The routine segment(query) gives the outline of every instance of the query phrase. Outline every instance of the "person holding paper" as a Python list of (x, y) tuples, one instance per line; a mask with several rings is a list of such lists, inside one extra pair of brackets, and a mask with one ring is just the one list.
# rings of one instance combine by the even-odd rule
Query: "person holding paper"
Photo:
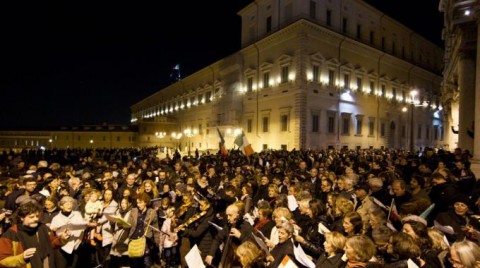
[(55, 267), (54, 252), (54, 248), (61, 247), (70, 236), (69, 230), (65, 230), (56, 237), (48, 228), (48, 227), (39, 221), (42, 208), (36, 203), (30, 202), (20, 206), (17, 210), (17, 223), (11, 227), (4, 233), (0, 239), (0, 267), (17, 267), (28, 266), (34, 268), (51, 267)]
[(322, 245), (324, 241), (324, 237), (318, 231), (318, 226), (321, 221), (326, 226), (326, 221), (324, 216), (326, 211), (325, 205), (321, 201), (317, 199), (304, 199), (299, 202), (299, 206), (300, 212), (308, 217), (307, 221), (303, 225), (302, 229), (299, 235), (294, 235), (295, 241), (300, 243), (302, 247), (305, 251), (305, 253), (316, 259), (324, 252)]
[(129, 230), (128, 219), (130, 215), (132, 207), (132, 201), (131, 197), (125, 197), (120, 201), (120, 205), (119, 209), (115, 212), (115, 218), (123, 220), (117, 220), (115, 224), (115, 232), (113, 237), (112, 244), (110, 252), (110, 267), (114, 268), (119, 267), (128, 266), (129, 261), (128, 256)]
[[(84, 218), (79, 211), (73, 211), (74, 203), (74, 199), (69, 196), (65, 196), (59, 201), (59, 205), (61, 212), (54, 217), (50, 226), (51, 229), (59, 235), (67, 229), (71, 235), (64, 245), (55, 253), (57, 267), (76, 267), (80, 260), (80, 255), (79, 248), (83, 237), (84, 231), (88, 223)], [(96, 226), (92, 222), (92, 227)]]
[[(279, 242), (270, 252), (271, 255), (267, 257), (267, 263), (269, 268), (275, 268), (279, 266), (285, 256), (288, 255), (295, 263), (294, 245), (292, 240), (292, 236), (294, 231), (294, 227), (291, 223), (284, 221), (278, 230)], [(297, 267), (303, 267), (299, 263)]]

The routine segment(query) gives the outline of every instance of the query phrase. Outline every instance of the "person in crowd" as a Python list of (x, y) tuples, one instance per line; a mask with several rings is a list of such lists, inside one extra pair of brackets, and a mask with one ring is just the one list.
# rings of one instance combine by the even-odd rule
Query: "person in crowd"
[(405, 203), (410, 202), (412, 198), (411, 194), (407, 191), (406, 187), (406, 183), (405, 181), (400, 179), (397, 179), (392, 182), (391, 187), (392, 185), (393, 198), (395, 202), (395, 205), (398, 207), (402, 206)]
[(108, 267), (108, 257), (111, 247), (113, 240), (114, 231), (112, 222), (108, 219), (115, 214), (118, 209), (118, 203), (113, 199), (114, 195), (112, 188), (108, 188), (103, 191), (102, 206), (102, 216), (98, 219), (97, 224), (97, 229), (101, 229), (100, 230), (102, 237), (100, 248), (101, 250), (97, 253), (99, 257), (100, 262), (103, 267)]
[(144, 266), (149, 267), (153, 266), (151, 254), (157, 254), (157, 252), (152, 252), (151, 250), (152, 246), (155, 241), (159, 241), (159, 233), (154, 231), (156, 228), (158, 231), (158, 220), (156, 212), (154, 209), (148, 207), (151, 200), (148, 194), (144, 193), (141, 193), (136, 196), (137, 201), (136, 203), (136, 207), (131, 210), (128, 222), (130, 224), (129, 239), (136, 239), (145, 236), (147, 243), (146, 250), (143, 257), (135, 258), (130, 258), (130, 267), (140, 267)]
[(102, 201), (98, 198), (100, 198), (100, 191), (96, 189), (92, 189), (88, 200), (85, 205), (85, 212), (84, 216), (86, 221), (89, 221), (96, 227), (89, 231), (89, 237), (91, 246), (95, 246), (98, 244), (95, 240), (99, 241), (103, 240), (101, 225), (97, 223), (98, 219), (102, 216), (102, 212), (103, 208)]
[(411, 201), (424, 200), (428, 200), (428, 203), (431, 203), (430, 198), (428, 194), (424, 189), (425, 185), (425, 178), (419, 175), (414, 175), (411, 177), (410, 184), (409, 183), (412, 196)]
[(429, 223), (433, 223), (433, 221), (439, 213), (448, 211), (449, 207), (453, 204), (452, 201), (458, 194), (458, 191), (456, 186), (447, 180), (444, 176), (439, 173), (434, 173), (431, 175), (432, 181), (433, 186), (429, 194), (430, 200), (435, 203), (435, 206), (430, 214), (428, 219)]
[(315, 259), (319, 258), (324, 251), (323, 246), (324, 238), (322, 234), (318, 231), (320, 223), (326, 226), (327, 224), (324, 215), (326, 211), (325, 205), (321, 201), (317, 199), (313, 199), (309, 200), (301, 200), (300, 203), (301, 213), (306, 215), (308, 218), (306, 222), (308, 224), (303, 224), (299, 235), (294, 235), (295, 241), (301, 244), (303, 248), (307, 254)]
[(346, 214), (345, 214), (343, 218), (343, 228), (345, 233), (347, 237), (351, 237), (355, 235), (363, 234), (363, 224), (361, 216), (356, 212), (350, 212)]
[(80, 263), (82, 263), (80, 245), (82, 242), (84, 231), (89, 223), (91, 227), (95, 227), (95, 223), (90, 223), (86, 221), (79, 211), (74, 211), (74, 199), (69, 196), (64, 196), (59, 202), (59, 206), (61, 210), (52, 220), (50, 227), (50, 229), (60, 235), (67, 230), (70, 234), (69, 238), (63, 246), (55, 252), (55, 263), (56, 267), (80, 267)]
[(348, 199), (343, 196), (339, 195), (336, 199), (335, 201), (334, 210), (334, 217), (333, 221), (330, 226), (330, 230), (333, 231), (337, 231), (343, 233), (345, 232), (343, 225), (343, 219), (346, 214), (354, 211), (354, 206), (352, 201)]
[(444, 235), (440, 230), (432, 228), (428, 228), (427, 232), (430, 239), (432, 245), (432, 249), (437, 255), (440, 261), (442, 268), (445, 268), (445, 264), (449, 261), (447, 261), (447, 257), (449, 250), (449, 246), (444, 238), (445, 237)]
[(407, 234), (412, 237), (414, 241), (419, 247), (421, 251), (421, 258), (432, 267), (436, 267), (440, 268), (441, 264), (438, 257), (438, 253), (432, 249), (432, 243), (428, 235), (427, 226), (427, 221), (417, 216), (414, 216), (404, 221), (403, 228), (403, 232)]
[(354, 200), (354, 204), (355, 212), (356, 212), (361, 216), (363, 224), (363, 229), (366, 230), (368, 229), (368, 224), (370, 215), (373, 210), (377, 207), (373, 202), (369, 195), (370, 189), (370, 187), (365, 183), (360, 183), (355, 185), (355, 193), (356, 197)]
[(172, 224), (175, 220), (175, 208), (171, 206), (166, 209), (165, 215), (166, 219), (163, 222), (161, 229), (159, 247), (160, 256), (162, 256), (165, 261), (164, 267), (168, 268), (176, 266), (178, 255), (178, 239), (177, 234), (174, 230), (174, 226)]
[(346, 239), (341, 233), (337, 232), (331, 232), (325, 233), (325, 237), (324, 248), (325, 252), (317, 259), (316, 264), (316, 268), (343, 268), (346, 264), (342, 257), (345, 253), (344, 252), (344, 248), (346, 243)]
[(347, 263), (346, 267), (353, 268), (368, 267), (370, 260), (374, 257), (376, 253), (376, 249), (375, 245), (370, 238), (364, 235), (356, 235), (348, 238), (345, 244), (345, 254), (347, 259)]
[(458, 241), (452, 244), (450, 250), (450, 255), (448, 259), (452, 266), (453, 267), (476, 267), (474, 268), (480, 267), (480, 246), (472, 241), (466, 240)]
[(266, 253), (259, 248), (254, 242), (247, 240), (238, 246), (235, 252), (236, 256), (238, 257), (242, 267), (249, 268), (264, 268), (264, 262)]
[(469, 220), (468, 214), (472, 206), (472, 202), (468, 196), (460, 194), (454, 198), (453, 203), (453, 209), (449, 209), (448, 211), (439, 213), (435, 219), (437, 223), (443, 226), (449, 226), (451, 229), (451, 231), (445, 233), (446, 236), (451, 243), (458, 241), (463, 240), (467, 234), (465, 228), (468, 224)]
[(30, 267), (34, 268), (51, 267), (55, 267), (54, 249), (63, 246), (72, 234), (66, 229), (58, 233), (58, 236), (52, 233), (47, 226), (40, 222), (40, 215), (43, 209), (37, 203), (29, 202), (18, 207), (16, 223), (3, 234), (0, 239), (0, 266), (5, 267)]
[(130, 224), (127, 222), (130, 217), (132, 206), (132, 201), (130, 197), (124, 197), (120, 202), (119, 209), (115, 212), (115, 216), (117, 220), (115, 222), (115, 229), (112, 241), (110, 253), (111, 258), (109, 267), (113, 268), (120, 267), (127, 267), (129, 264), (128, 255), (129, 231)]
[(271, 249), (279, 242), (279, 237), (278, 233), (279, 229), (282, 225), (282, 223), (286, 221), (290, 221), (292, 219), (292, 215), (291, 211), (287, 208), (283, 207), (278, 207), (280, 208), (276, 208), (273, 212), (273, 219), (275, 223), (275, 226), (273, 227), (269, 236), (266, 235), (268, 239), (265, 241), (267, 246)]
[(387, 253), (388, 245), (390, 240), (390, 236), (392, 235), (394, 231), (386, 226), (385, 225), (381, 225), (374, 228), (373, 229), (370, 236), (367, 237), (371, 237), (375, 245), (377, 250), (377, 254), (375, 256), (376, 261), (381, 265), (386, 263), (390, 263), (391, 261), (391, 256)]
[(417, 266), (422, 267), (424, 263), (420, 263), (420, 258), (421, 252), (420, 248), (412, 237), (405, 233), (401, 232), (395, 232), (390, 236), (389, 241), (387, 245), (387, 253), (392, 256), (392, 261), (384, 266), (390, 268), (395, 268), (408, 267), (408, 261), (410, 260), (414, 262)]
[(264, 236), (268, 236), (270, 235), (272, 230), (275, 226), (276, 224), (272, 216), (272, 210), (269, 205), (265, 207), (262, 207), (258, 208), (258, 216), (257, 220), (254, 224), (254, 229), (258, 232), (262, 232), (260, 233)]
[(270, 254), (267, 258), (268, 263), (269, 263), (268, 267), (274, 268), (279, 266), (285, 256), (288, 256), (291, 260), (295, 262), (294, 245), (292, 240), (292, 236), (294, 231), (294, 228), (292, 224), (288, 222), (283, 222), (278, 229), (279, 242), (275, 246), (270, 252)]
[(55, 217), (60, 211), (60, 210), (57, 205), (58, 204), (58, 200), (56, 196), (52, 195), (45, 199), (43, 207), (43, 212), (41, 215), (40, 221), (48, 227), (50, 227), (51, 222), (54, 216)]

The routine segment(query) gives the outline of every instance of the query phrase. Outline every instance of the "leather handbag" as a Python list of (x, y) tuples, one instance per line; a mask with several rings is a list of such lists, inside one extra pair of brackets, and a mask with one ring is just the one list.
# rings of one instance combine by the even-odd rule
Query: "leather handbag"
[(140, 237), (136, 239), (130, 239), (130, 241), (128, 245), (128, 256), (131, 258), (136, 258), (143, 257), (145, 253), (147, 244), (146, 241), (146, 235), (151, 221), (153, 217), (152, 212), (150, 216), (149, 220), (145, 228), (145, 230), (144, 234)]

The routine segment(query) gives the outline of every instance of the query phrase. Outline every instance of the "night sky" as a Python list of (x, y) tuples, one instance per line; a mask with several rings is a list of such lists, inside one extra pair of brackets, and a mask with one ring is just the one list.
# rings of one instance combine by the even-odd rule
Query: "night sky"
[[(170, 84), (170, 76), (173, 66), (180, 64), (182, 76), (190, 74), (240, 49), (240, 17), (235, 14), (252, 0), (164, 1), (80, 1), (69, 0), (65, 1), (4, 1), (0, 6), (1, 39), (0, 62), (1, 69), (0, 82), (0, 129), (52, 127), (97, 124), (130, 124), (130, 106)], [(369, 0), (371, 4), (440, 45), (443, 14), (438, 12), (438, 0), (395, 1)]]

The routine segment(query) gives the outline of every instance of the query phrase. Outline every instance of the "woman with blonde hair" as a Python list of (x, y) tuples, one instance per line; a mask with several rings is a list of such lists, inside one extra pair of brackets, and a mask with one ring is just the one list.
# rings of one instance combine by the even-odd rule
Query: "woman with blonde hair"
[(265, 257), (265, 252), (260, 249), (254, 242), (248, 240), (239, 245), (235, 252), (239, 259), (242, 266), (242, 267), (247, 268), (258, 268), (265, 267), (263, 263), (264, 263)]
[(445, 266), (444, 264), (446, 260), (446, 256), (448, 253), (449, 249), (449, 245), (445, 242), (444, 235), (441, 231), (436, 229), (430, 228), (429, 227), (427, 231), (429, 237), (432, 244), (432, 250), (436, 252), (442, 266), (444, 268)]
[(322, 254), (318, 259), (316, 263), (316, 268), (332, 268), (343, 267), (346, 263), (341, 259), (344, 254), (344, 248), (347, 240), (345, 236), (338, 232), (330, 232), (325, 234), (325, 240), (324, 244), (325, 254)]
[(463, 239), (465, 240), (453, 243), (450, 249), (450, 256), (449, 260), (453, 267), (480, 267), (480, 246), (473, 242), (469, 240)]
[(273, 248), (279, 241), (278, 233), (279, 229), (282, 225), (282, 223), (287, 222), (289, 222), (292, 218), (292, 214), (288, 208), (281, 207), (274, 209), (272, 216), (273, 220), (275, 221), (275, 225), (272, 229), (266, 242), (266, 243), (269, 248)]
[(365, 267), (369, 264), (369, 260), (376, 254), (376, 249), (375, 245), (372, 240), (368, 237), (364, 235), (357, 235), (351, 237), (347, 239), (345, 246), (345, 253), (348, 260), (346, 267)]
[(157, 188), (155, 184), (152, 180), (148, 179), (146, 180), (144, 180), (141, 185), (138, 193), (142, 193), (143, 192), (147, 194), (151, 199), (155, 199), (159, 197), (159, 193)]

